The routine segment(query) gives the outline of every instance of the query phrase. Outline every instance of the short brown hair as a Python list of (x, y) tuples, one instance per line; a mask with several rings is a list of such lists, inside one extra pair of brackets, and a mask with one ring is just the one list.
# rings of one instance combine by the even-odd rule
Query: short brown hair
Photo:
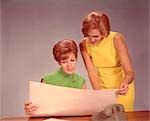
[(76, 43), (72, 40), (66, 39), (64, 40), (62, 40), (56, 43), (53, 48), (53, 53), (54, 57), (57, 62), (60, 62), (60, 58), (61, 59), (63, 55), (73, 52), (75, 54), (76, 60), (77, 58), (77, 53), (78, 51)]
[(102, 35), (107, 36), (108, 36), (108, 35), (110, 31), (110, 26), (108, 16), (101, 12), (91, 12), (89, 15), (84, 18), (82, 26), (82, 32), (84, 36), (84, 37), (88, 36), (89, 29), (90, 30), (95, 29), (99, 29), (99, 31), (100, 31)]

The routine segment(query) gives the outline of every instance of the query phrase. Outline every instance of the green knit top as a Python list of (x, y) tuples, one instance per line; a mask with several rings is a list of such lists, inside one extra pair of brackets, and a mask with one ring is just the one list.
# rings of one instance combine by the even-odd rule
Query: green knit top
[(85, 83), (85, 79), (78, 74), (76, 73), (70, 74), (70, 75), (63, 72), (63, 71), (60, 67), (60, 69), (56, 71), (53, 73), (45, 75), (42, 79), (43, 79), (46, 84), (49, 84), (59, 86), (74, 88), (78, 88), (81, 89)]

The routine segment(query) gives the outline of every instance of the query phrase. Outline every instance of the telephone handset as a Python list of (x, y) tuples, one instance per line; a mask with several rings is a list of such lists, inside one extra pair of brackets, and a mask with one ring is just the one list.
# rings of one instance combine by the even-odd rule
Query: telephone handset
[(122, 104), (114, 104), (106, 106), (103, 110), (93, 115), (92, 114), (91, 121), (127, 121), (127, 116), (126, 116), (124, 108)]

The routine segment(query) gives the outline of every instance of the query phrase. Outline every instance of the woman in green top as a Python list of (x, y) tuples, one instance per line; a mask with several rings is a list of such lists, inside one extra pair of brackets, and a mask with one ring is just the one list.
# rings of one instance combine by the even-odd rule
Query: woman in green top
[[(44, 76), (41, 81), (43, 82), (41, 83), (51, 84), (53, 85), (66, 87), (82, 89), (86, 89), (86, 86), (85, 79), (75, 72), (76, 69), (77, 55), (78, 50), (76, 44), (73, 40), (62, 40), (55, 44), (53, 50), (53, 54), (55, 59), (58, 63), (60, 66), (60, 68), (56, 71), (55, 72)], [(31, 116), (37, 108), (38, 107), (31, 102), (29, 101), (24, 103), (24, 109), (27, 115)]]
[(64, 41), (60, 41), (54, 45), (53, 52), (54, 57), (56, 61), (57, 61), (61, 68), (53, 73), (47, 75), (42, 78), (42, 81), (45, 83), (60, 86), (75, 88), (85, 88), (85, 79), (79, 75), (75, 73), (76, 68), (77, 56), (77, 47), (74, 41), (70, 40), (62, 40)]

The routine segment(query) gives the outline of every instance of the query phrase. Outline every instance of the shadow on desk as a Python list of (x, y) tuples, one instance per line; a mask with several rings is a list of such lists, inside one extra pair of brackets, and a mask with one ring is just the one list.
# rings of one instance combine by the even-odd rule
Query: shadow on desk
[[(126, 112), (128, 119), (128, 121), (150, 121), (150, 111), (136, 111), (132, 112)], [(0, 120), (3, 121), (42, 121), (49, 118), (51, 117), (41, 117), (35, 118), (19, 117), (15, 117), (13, 118), (4, 118)], [(52, 117), (55, 118), (62, 119), (72, 121), (90, 121), (91, 116), (72, 116), (74, 117), (70, 116), (61, 117), (63, 116), (59, 117)]]

